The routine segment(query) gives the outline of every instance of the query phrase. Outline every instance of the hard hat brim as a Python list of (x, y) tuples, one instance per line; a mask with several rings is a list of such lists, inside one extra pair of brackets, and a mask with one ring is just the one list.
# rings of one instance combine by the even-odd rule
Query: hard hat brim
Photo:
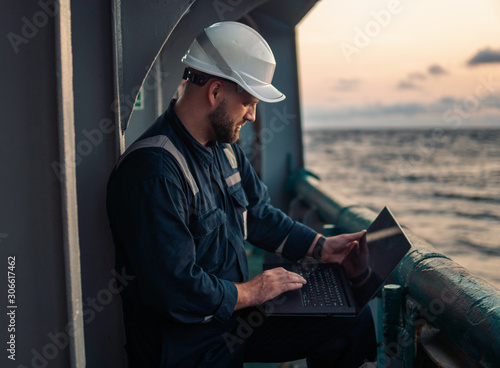
[(275, 103), (283, 100), (287, 97), (272, 85), (268, 84), (263, 86), (242, 86), (245, 90), (253, 96), (264, 102), (271, 103)]

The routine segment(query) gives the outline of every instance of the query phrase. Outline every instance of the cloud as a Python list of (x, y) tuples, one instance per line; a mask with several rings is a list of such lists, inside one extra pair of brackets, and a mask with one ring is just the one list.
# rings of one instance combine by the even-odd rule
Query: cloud
[(358, 79), (348, 79), (340, 78), (339, 80), (338, 78), (336, 85), (333, 86), (333, 89), (337, 91), (344, 92), (348, 92), (358, 90), (361, 83), (362, 82)]
[(426, 79), (426, 75), (420, 72), (414, 72), (409, 74), (405, 80), (400, 81), (396, 87), (398, 89), (405, 90), (416, 89), (420, 89), (423, 87), (415, 83), (415, 81), (422, 81)]
[(490, 48), (485, 48), (485, 49), (478, 51), (467, 63), (467, 65), (472, 66), (489, 63), (499, 63), (500, 61), (500, 50), (494, 50)]
[(379, 111), (381, 115), (404, 115), (409, 116), (422, 113), (425, 113), (425, 105), (418, 103), (405, 103), (403, 104), (397, 104), (382, 106), (378, 106), (376, 107)]
[(411, 81), (407, 80), (402, 80), (404, 81), (400, 81), (397, 86), (397, 89), (420, 89), (421, 87)]
[(417, 102), (408, 103), (387, 105), (380, 105), (356, 106), (334, 109), (333, 110), (329, 109), (325, 110), (319, 109), (310, 114), (310, 117), (320, 119), (343, 118), (343, 119), (350, 118), (357, 118), (361, 117), (368, 118), (372, 118), (388, 116), (411, 116), (424, 113), (426, 112), (426, 106)]
[(443, 96), (439, 101), (440, 104), (446, 105), (450, 105), (450, 106), (454, 104), (460, 102), (455, 97), (449, 96)]
[[(422, 89), (424, 85), (415, 82), (420, 82), (424, 83), (428, 76), (424, 73), (416, 71), (418, 72), (413, 72), (408, 74), (406, 79), (402, 80), (397, 84), (396, 88), (400, 90), (409, 90)], [(428, 67), (427, 72), (432, 75), (436, 75), (449, 74), (444, 68), (437, 64), (433, 64)]]
[(460, 97), (444, 96), (434, 101), (425, 103), (416, 101), (407, 103), (381, 104), (342, 107), (331, 109), (314, 108), (314, 112), (308, 112), (306, 117), (318, 120), (328, 120), (335, 119), (346, 120), (362, 118), (367, 118), (374, 119), (378, 118), (403, 117), (433, 117), (438, 119), (442, 119), (444, 113), (451, 109), (457, 109), (463, 113), (470, 113), (493, 112), (497, 117), (500, 112), (500, 93), (489, 95), (483, 100), (472, 110), (468, 110), (466, 101), (469, 101), (468, 97)]
[(434, 75), (439, 75), (446, 74), (448, 73), (443, 67), (438, 64), (433, 64), (428, 67), (428, 73)]
[(408, 78), (411, 80), (425, 80), (426, 78), (425, 74), (424, 74), (420, 72), (409, 73)]

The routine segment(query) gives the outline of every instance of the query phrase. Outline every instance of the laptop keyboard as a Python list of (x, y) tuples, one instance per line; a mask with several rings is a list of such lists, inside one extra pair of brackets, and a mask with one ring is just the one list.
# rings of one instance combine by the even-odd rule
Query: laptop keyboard
[(324, 268), (320, 267), (316, 266), (306, 267), (300, 269), (299, 274), (306, 279), (307, 283), (301, 288), (303, 307), (317, 307), (340, 306), (344, 306), (344, 300), (342, 291), (336, 276), (336, 272), (332, 267)]

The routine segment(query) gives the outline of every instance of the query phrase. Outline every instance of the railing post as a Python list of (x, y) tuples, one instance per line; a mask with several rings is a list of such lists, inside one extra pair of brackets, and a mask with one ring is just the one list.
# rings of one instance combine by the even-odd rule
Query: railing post
[(415, 362), (417, 350), (416, 326), (415, 321), (418, 314), (419, 306), (414, 300), (407, 296), (406, 301), (406, 312), (404, 324), (405, 324), (404, 356), (405, 368), (412, 368), (415, 366)]
[(383, 367), (388, 368), (392, 368), (405, 367), (403, 360), (403, 347), (401, 343), (401, 334), (405, 334), (403, 323), (403, 288), (399, 285), (389, 284), (384, 286), (383, 291), (383, 333), (384, 339), (383, 344), (383, 348), (385, 360)]

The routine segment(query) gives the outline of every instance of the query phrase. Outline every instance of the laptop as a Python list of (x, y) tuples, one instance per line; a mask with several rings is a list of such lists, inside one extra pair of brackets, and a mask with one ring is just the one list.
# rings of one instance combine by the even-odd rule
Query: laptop
[(379, 290), (392, 272), (411, 248), (411, 243), (389, 209), (385, 207), (369, 227), (365, 235), (368, 249), (368, 264), (371, 269), (371, 275), (367, 283), (358, 288), (353, 288), (347, 278), (342, 265), (338, 264), (319, 263), (313, 260), (305, 261), (301, 263), (264, 264), (264, 270), (280, 267), (301, 274), (308, 283), (299, 289), (286, 292), (264, 304), (266, 314), (273, 316), (357, 316)]

